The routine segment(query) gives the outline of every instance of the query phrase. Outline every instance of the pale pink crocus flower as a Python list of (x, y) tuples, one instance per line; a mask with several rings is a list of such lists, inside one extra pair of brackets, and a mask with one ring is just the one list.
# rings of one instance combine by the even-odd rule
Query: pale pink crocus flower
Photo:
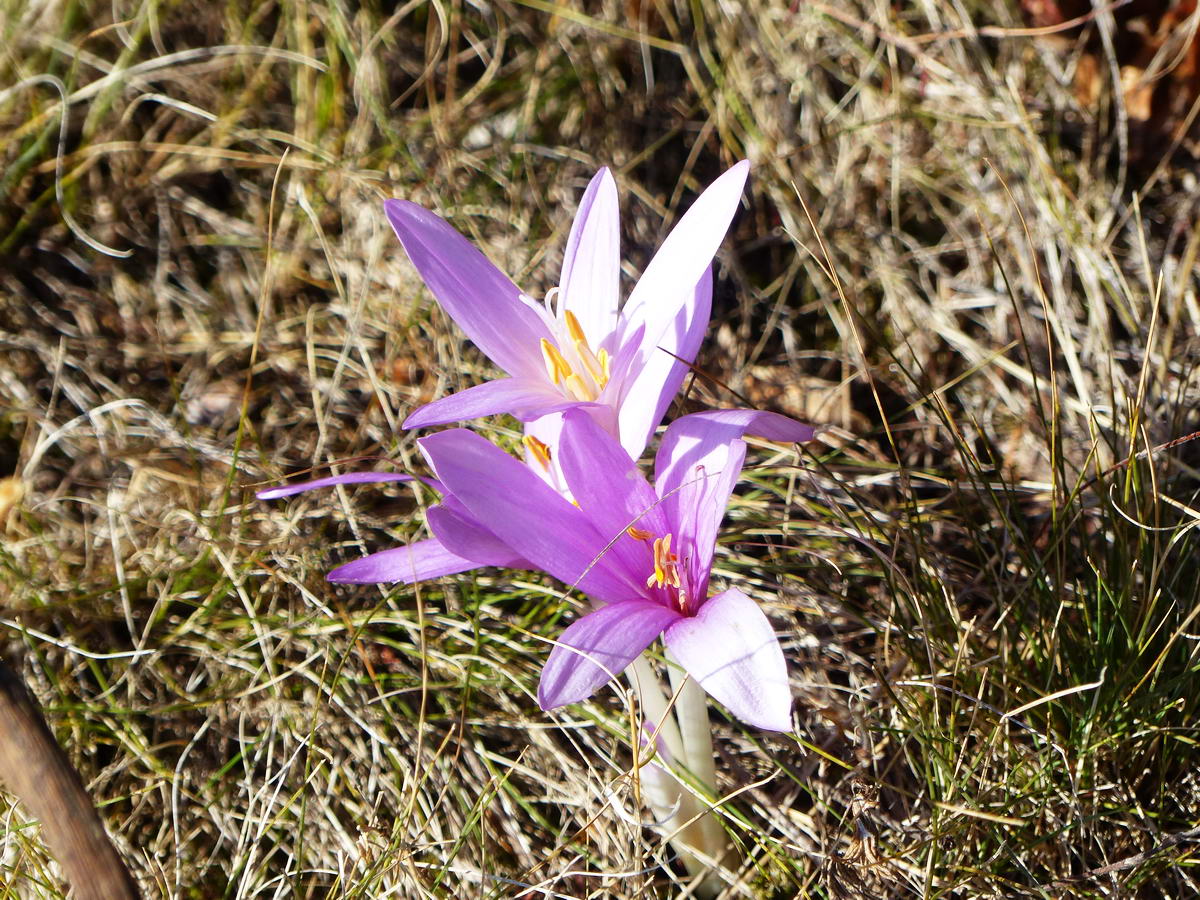
[(711, 263), (738, 206), (750, 165), (742, 160), (709, 186), (674, 226), (621, 308), (618, 202), (615, 181), (607, 168), (602, 168), (587, 186), (569, 236), (559, 284), (541, 305), (529, 297), (445, 220), (415, 203), (403, 200), (386, 200), (385, 212), (410, 258), (441, 306), (472, 340), (506, 375), (421, 406), (406, 419), (404, 428), (420, 428), (508, 412), (527, 424), (526, 454), (552, 482), (556, 467), (549, 463), (563, 410), (581, 406), (624, 447), (631, 459), (638, 458), (660, 422), (697, 353), (709, 320), (712, 294)]

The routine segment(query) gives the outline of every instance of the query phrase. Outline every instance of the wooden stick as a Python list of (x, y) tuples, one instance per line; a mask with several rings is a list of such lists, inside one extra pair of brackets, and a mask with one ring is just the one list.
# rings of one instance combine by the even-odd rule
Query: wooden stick
[(49, 730), (37, 705), (18, 676), (0, 659), (0, 778), (26, 809), (41, 822), (44, 840), (61, 865), (78, 900), (137, 900), (139, 894), (135, 883), (108, 837), (79, 776)]

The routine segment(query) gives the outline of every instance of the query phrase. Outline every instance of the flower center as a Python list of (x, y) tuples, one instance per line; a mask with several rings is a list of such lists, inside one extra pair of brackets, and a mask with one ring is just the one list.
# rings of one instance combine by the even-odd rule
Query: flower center
[(572, 398), (583, 401), (594, 401), (610, 380), (611, 359), (607, 351), (602, 348), (595, 352), (590, 347), (578, 319), (569, 309), (562, 313), (566, 328), (566, 341), (560, 338), (558, 346), (543, 338), (540, 345), (547, 373), (552, 383), (563, 388)]
[(672, 534), (668, 533), (663, 537), (653, 537), (652, 533), (630, 525), (626, 532), (636, 540), (651, 543), (652, 537), (653, 570), (646, 580), (646, 588), (666, 588), (681, 612), (687, 612), (687, 591), (682, 575), (680, 563), (677, 555), (671, 551)]

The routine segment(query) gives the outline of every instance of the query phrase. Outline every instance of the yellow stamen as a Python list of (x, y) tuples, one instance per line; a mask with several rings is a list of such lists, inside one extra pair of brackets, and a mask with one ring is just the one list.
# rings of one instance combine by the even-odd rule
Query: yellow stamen
[(596, 394), (580, 375), (575, 373), (571, 373), (565, 379), (565, 385), (570, 392), (576, 399), (586, 401), (591, 401), (595, 400)]
[(593, 353), (587, 341), (586, 336), (578, 319), (573, 312), (567, 310), (564, 314), (567, 330), (579, 358), (599, 390), (603, 390), (609, 380), (610, 374), (610, 361), (607, 351), (602, 349), (597, 353)]
[(586, 342), (576, 341), (575, 348), (578, 355), (588, 373), (596, 384), (602, 389), (604, 385), (602, 368), (600, 363), (594, 355)]
[(654, 573), (646, 580), (646, 587), (656, 586), (661, 587), (665, 584), (678, 589), (681, 584), (677, 567), (678, 561), (676, 556), (670, 552), (672, 536), (668, 534), (664, 537), (655, 539), (653, 545)]
[(548, 445), (536, 437), (531, 435), (524, 435), (522, 442), (532, 457), (545, 469), (549, 469), (551, 461), (551, 451)]
[(567, 326), (568, 332), (573, 341), (577, 343), (581, 342), (586, 345), (586, 337), (584, 332), (578, 319), (572, 311), (566, 310), (564, 313), (564, 318)]
[(651, 532), (641, 529), (631, 525), (626, 530), (629, 535), (636, 540), (643, 541), (649, 541), (653, 536)]
[(543, 337), (540, 342), (541, 349), (548, 376), (555, 385), (559, 384), (572, 376), (573, 371), (559, 350)]

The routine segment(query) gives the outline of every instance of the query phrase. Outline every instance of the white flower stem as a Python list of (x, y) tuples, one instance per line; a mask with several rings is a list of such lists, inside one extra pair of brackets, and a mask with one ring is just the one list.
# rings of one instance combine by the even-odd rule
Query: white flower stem
[[(715, 769), (705, 691), (675, 664), (670, 665), (671, 683), (677, 695), (673, 711), (647, 658), (643, 654), (627, 668), (626, 674), (637, 696), (648, 728), (659, 727), (658, 735), (674, 769), (686, 769), (685, 777), (704, 795), (716, 797)], [(641, 784), (645, 798), (656, 818), (661, 831), (668, 835), (689, 873), (694, 877), (706, 873), (694, 896), (698, 897), (715, 896), (725, 885), (712, 866), (726, 863), (728, 839), (714, 813), (706, 809), (703, 801), (681, 786), (677, 779), (651, 763), (641, 769)]]
[(664, 695), (657, 677), (647, 656), (643, 653), (634, 660), (625, 671), (638, 698), (645, 721), (651, 729), (658, 729), (657, 735), (663, 742), (674, 759), (682, 759), (685, 749), (676, 721), (670, 710), (668, 698)]
[[(690, 775), (696, 788), (705, 796), (714, 800), (718, 798), (711, 727), (708, 712), (707, 694), (698, 682), (668, 656), (668, 667), (672, 688), (676, 696), (675, 711), (684, 751), (680, 760)], [(708, 859), (711, 865), (721, 866), (730, 862), (730, 842), (715, 812), (707, 808), (703, 798), (693, 798), (698, 817), (684, 832), (685, 839), (689, 845)], [(723, 881), (712, 871), (702, 886), (702, 893), (718, 893)]]
[[(626, 675), (638, 699), (639, 714), (647, 727), (635, 736), (634, 755), (637, 760), (645, 759), (654, 752), (654, 745), (644, 744), (657, 729), (655, 744), (662, 747), (669, 758), (650, 762), (640, 767), (638, 777), (641, 793), (650, 808), (658, 828), (669, 834), (675, 834), (695, 813), (694, 799), (681, 789), (675, 778), (665, 770), (669, 765), (682, 758), (684, 748), (675, 719), (648, 658), (642, 654), (626, 670)], [(690, 873), (699, 860), (684, 848), (679, 848)], [(637, 721), (634, 726), (642, 730), (643, 721)]]

